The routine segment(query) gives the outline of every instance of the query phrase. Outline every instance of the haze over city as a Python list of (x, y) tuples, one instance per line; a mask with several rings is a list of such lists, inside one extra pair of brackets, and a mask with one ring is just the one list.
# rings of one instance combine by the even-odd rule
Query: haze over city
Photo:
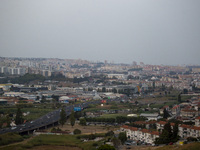
[(142, 62), (149, 64), (164, 64), (168, 65), (189, 64), (200, 64), (199, 54), (200, 56), (200, 24), (199, 9), (200, 1), (196, 0), (189, 1), (185, 0), (168, 1), (142, 0), (129, 0), (125, 1), (119, 0), (100, 0), (102, 1), (86, 0), (67, 1), (61, 0), (54, 1), (52, 0), (36, 0), (32, 1), (20, 0), (16, 1), (4, 0), (0, 0), (0, 55), (4, 57), (40, 57), (51, 58), (84, 59), (94, 61), (102, 61), (106, 60), (117, 63), (132, 63), (133, 61)]
[(0, 150), (56, 150), (147, 150), (194, 150), (200, 148), (200, 21), (200, 0), (0, 0)]

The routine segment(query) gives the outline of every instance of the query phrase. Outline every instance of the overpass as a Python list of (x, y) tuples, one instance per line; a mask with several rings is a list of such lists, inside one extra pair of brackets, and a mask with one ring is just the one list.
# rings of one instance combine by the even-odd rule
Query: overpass
[[(15, 132), (21, 134), (29, 134), (33, 132), (35, 130), (39, 130), (46, 129), (46, 128), (54, 126), (59, 124), (60, 115), (61, 107), (60, 109), (50, 112), (43, 116), (37, 119), (30, 122), (25, 123), (17, 126), (8, 128), (4, 128), (0, 130), (0, 134), (2, 134), (10, 132)], [(89, 104), (98, 104), (102, 101), (99, 100), (97, 101), (93, 101), (77, 104), (71, 105), (64, 107), (65, 111), (67, 115), (67, 117), (69, 117), (74, 107), (81, 107), (82, 109), (87, 108)]]

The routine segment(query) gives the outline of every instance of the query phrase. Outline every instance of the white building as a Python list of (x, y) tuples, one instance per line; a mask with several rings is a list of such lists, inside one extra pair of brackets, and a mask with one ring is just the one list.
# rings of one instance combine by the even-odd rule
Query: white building
[(200, 127), (200, 116), (199, 116), (195, 118), (195, 126)]
[(142, 141), (149, 144), (153, 144), (155, 140), (155, 139), (159, 137), (159, 132), (155, 131), (151, 131), (147, 129), (141, 129), (141, 130), (135, 127), (131, 127), (126, 125), (124, 125), (119, 129), (123, 132), (125, 131), (128, 138), (133, 140)]
[(139, 115), (145, 117), (149, 120), (155, 120), (159, 119), (159, 114), (158, 113), (150, 114), (142, 113)]

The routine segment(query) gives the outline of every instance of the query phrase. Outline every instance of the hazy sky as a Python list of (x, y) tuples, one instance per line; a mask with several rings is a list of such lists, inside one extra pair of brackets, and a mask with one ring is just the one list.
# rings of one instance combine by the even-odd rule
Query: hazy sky
[(107, 60), (110, 62), (113, 61), (116, 63), (132, 63), (132, 61), (142, 62), (150, 64), (200, 64), (200, 0), (0, 0), (0, 56), (11, 57), (44, 57), (82, 59), (102, 61)]

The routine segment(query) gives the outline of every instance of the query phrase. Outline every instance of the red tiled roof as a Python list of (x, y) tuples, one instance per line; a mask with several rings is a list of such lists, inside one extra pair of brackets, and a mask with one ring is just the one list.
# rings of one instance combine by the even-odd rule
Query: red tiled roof
[(196, 117), (195, 119), (199, 119), (200, 121), (200, 116)]
[(171, 126), (175, 126), (175, 123), (170, 123)]
[(189, 106), (185, 106), (187, 107), (184, 107), (184, 109), (191, 109), (193, 107)]
[(139, 129), (135, 127), (130, 127), (132, 131), (137, 131)]
[(123, 125), (122, 128), (129, 129), (130, 129), (130, 127), (126, 125)]
[(129, 129), (133, 131), (137, 131), (139, 129), (135, 127), (126, 126), (128, 125), (123, 125), (122, 128)]
[(190, 128), (190, 126), (189, 125), (181, 124), (180, 127), (185, 128)]
[(176, 105), (171, 109), (177, 109), (179, 106), (180, 105)]
[(170, 107), (167, 105), (162, 107), (164, 108), (163, 109)]
[(191, 126), (191, 129), (198, 130), (200, 130), (200, 127), (193, 126), (192, 128)]
[(145, 133), (149, 133), (151, 132), (147, 129), (142, 129), (141, 132)]
[(136, 124), (146, 124), (146, 122), (144, 121), (136, 121), (132, 123)]
[(149, 134), (158, 135), (159, 135), (159, 132), (157, 131), (153, 131)]

